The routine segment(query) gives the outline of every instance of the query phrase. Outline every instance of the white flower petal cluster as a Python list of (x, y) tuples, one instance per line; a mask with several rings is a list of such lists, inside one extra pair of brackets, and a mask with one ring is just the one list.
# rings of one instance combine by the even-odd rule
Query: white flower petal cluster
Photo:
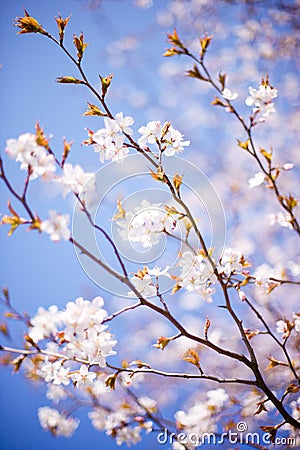
[(278, 320), (276, 323), (276, 331), (281, 334), (283, 334), (283, 339), (287, 338), (289, 335), (292, 329), (294, 328), (297, 333), (300, 332), (300, 314), (296, 313), (293, 313), (293, 319), (292, 324), (290, 321), (286, 320)]
[(49, 219), (42, 222), (40, 226), (41, 231), (45, 232), (50, 235), (50, 239), (55, 242), (62, 240), (60, 239), (66, 240), (70, 240), (71, 233), (68, 227), (70, 219), (68, 214), (64, 215), (60, 214), (53, 210), (49, 211)]
[(178, 264), (182, 269), (181, 273), (177, 279), (177, 283), (180, 287), (184, 288), (189, 292), (195, 292), (199, 294), (203, 299), (209, 303), (213, 302), (212, 301), (212, 296), (215, 292), (215, 289), (211, 286), (215, 281), (215, 276), (211, 276), (211, 270), (206, 260), (201, 253), (196, 255), (189, 251), (185, 251), (182, 255)]
[(65, 197), (71, 192), (76, 194), (80, 194), (80, 198), (87, 205), (92, 204), (95, 198), (95, 183), (96, 181), (95, 174), (91, 173), (85, 172), (80, 165), (73, 166), (69, 163), (65, 163), (63, 169), (63, 175), (55, 179), (56, 182), (62, 185), (63, 191), (63, 196)]
[(93, 134), (93, 146), (96, 153), (99, 153), (100, 160), (103, 164), (104, 160), (121, 161), (128, 155), (129, 151), (128, 147), (124, 144), (125, 138), (125, 134), (131, 136), (133, 132), (131, 128), (135, 120), (129, 116), (124, 117), (122, 112), (119, 112), (114, 119), (106, 117), (104, 121), (105, 128), (100, 129)]
[(60, 385), (62, 384), (66, 386), (70, 383), (69, 368), (65, 368), (60, 360), (56, 361), (53, 363), (46, 359), (43, 364), (38, 373), (45, 381), (47, 383), (52, 383), (55, 385)]
[[(117, 445), (125, 443), (129, 446), (133, 444), (136, 444), (141, 441), (141, 433), (143, 429), (147, 432), (151, 432), (153, 423), (150, 421), (144, 421), (139, 425), (133, 424), (136, 417), (145, 415), (145, 410), (136, 406), (131, 406), (128, 404), (120, 405), (117, 411), (110, 412), (102, 408), (97, 408), (88, 413), (88, 415), (94, 427), (99, 430), (105, 430), (106, 434), (115, 438)], [(153, 408), (156, 403), (154, 400), (147, 398), (146, 403)]]
[[(151, 297), (152, 297), (156, 295), (156, 288), (151, 277), (148, 273), (142, 273), (141, 275), (139, 274), (134, 275), (130, 280), (141, 296), (146, 297), (144, 298)], [(133, 292), (129, 291), (128, 295), (134, 297), (137, 295)]]
[(54, 336), (58, 332), (58, 327), (61, 323), (60, 317), (61, 313), (56, 305), (51, 305), (47, 311), (43, 307), (39, 307), (36, 315), (30, 320), (31, 326), (29, 333), (29, 337), (36, 343), (46, 338)]
[(46, 430), (51, 432), (54, 436), (58, 436), (71, 437), (74, 432), (77, 428), (79, 424), (79, 420), (72, 417), (67, 417), (59, 412), (59, 411), (53, 408), (45, 407), (47, 406), (38, 408), (38, 417), (42, 428)]
[[(58, 351), (61, 355), (71, 359), (77, 358), (82, 360), (86, 360), (89, 364), (96, 364), (103, 368), (106, 364), (106, 358), (111, 355), (115, 354), (114, 347), (116, 342), (106, 328), (102, 323), (107, 314), (103, 307), (103, 298), (97, 297), (91, 302), (80, 297), (74, 302), (69, 302), (64, 311), (58, 311), (56, 307), (50, 307), (48, 312), (40, 308), (37, 315), (31, 321), (31, 326), (29, 331), (29, 335), (36, 344), (41, 340), (48, 338), (57, 340)], [(57, 362), (51, 363), (46, 360), (40, 370), (47, 382), (54, 382), (54, 380), (58, 380), (60, 375), (52, 375), (57, 370), (62, 373)], [(82, 383), (84, 378), (89, 382), (95, 378), (93, 375), (89, 376), (85, 369), (81, 368), (76, 376)], [(58, 381), (54, 384), (60, 384)], [(63, 373), (68, 376), (67, 372)]]
[(228, 88), (224, 88), (222, 92), (222, 96), (227, 100), (232, 101), (238, 98), (239, 94), (235, 92), (233, 92)]
[(231, 248), (226, 248), (223, 253), (221, 258), (219, 268), (218, 266), (218, 271), (219, 273), (223, 273), (228, 276), (229, 276), (233, 273), (235, 273), (242, 272), (243, 268), (243, 264), (242, 263), (244, 260), (243, 254), (239, 251)]
[[(151, 297), (157, 295), (157, 287), (156, 289), (157, 278), (160, 276), (169, 276), (167, 271), (169, 267), (168, 266), (162, 271), (158, 268), (150, 270), (146, 265), (143, 269), (138, 271), (130, 280), (139, 293), (141, 295), (146, 298)], [(128, 295), (133, 297), (137, 295), (133, 291), (129, 291)], [(151, 274), (153, 277), (152, 279)]]
[(65, 399), (66, 397), (67, 399), (67, 394), (65, 390), (62, 385), (57, 385), (50, 383), (47, 386), (47, 390), (46, 397), (50, 400), (55, 404), (58, 404), (60, 401)]
[(6, 153), (13, 159), (19, 162), (22, 170), (31, 170), (30, 177), (31, 180), (41, 177), (45, 180), (49, 179), (56, 170), (55, 160), (53, 155), (48, 153), (45, 148), (37, 144), (35, 135), (28, 133), (20, 135), (17, 139), (8, 139), (6, 145)]
[(297, 400), (292, 401), (290, 404), (290, 406), (292, 410), (292, 416), (298, 420), (299, 420), (300, 416), (300, 397), (298, 397)]
[(274, 104), (273, 99), (277, 97), (278, 93), (277, 89), (273, 88), (266, 81), (260, 85), (258, 89), (254, 89), (253, 87), (249, 87), (249, 93), (250, 95), (246, 98), (245, 102), (247, 106), (253, 106), (253, 113), (261, 113), (262, 117), (266, 117), (276, 112)]
[(248, 179), (248, 182), (249, 188), (253, 188), (258, 186), (262, 184), (265, 180), (265, 174), (262, 172), (257, 172), (253, 177)]
[(96, 373), (94, 372), (89, 372), (87, 365), (82, 364), (79, 370), (72, 374), (72, 379), (78, 389), (82, 388), (83, 390), (86, 386), (90, 386), (92, 384), (96, 377)]
[(187, 412), (180, 410), (175, 413), (175, 418), (178, 425), (179, 429), (189, 435), (193, 433), (200, 436), (205, 433), (213, 433), (217, 431), (218, 416), (221, 411), (226, 407), (229, 397), (223, 389), (219, 388), (214, 390), (208, 391), (207, 394), (208, 399), (205, 401), (200, 401), (194, 404)]
[[(248, 392), (241, 402), (242, 407), (241, 414), (242, 412), (242, 417), (249, 417), (253, 418), (254, 413), (257, 411), (258, 404), (264, 400), (265, 399), (261, 393), (258, 390), (254, 389)], [(273, 404), (269, 401), (268, 401), (264, 403), (267, 409), (267, 410), (271, 410), (274, 408)], [(264, 418), (267, 414), (267, 411), (261, 411), (260, 416)]]
[(294, 325), (296, 332), (300, 332), (300, 314), (296, 313), (294, 313), (293, 316)]
[(256, 268), (255, 273), (254, 271), (255, 284), (260, 288), (267, 291), (273, 286), (279, 285), (280, 284), (275, 282), (270, 278), (280, 279), (282, 276), (282, 269), (284, 269), (280, 266), (271, 268), (268, 264), (262, 264)]
[(165, 210), (164, 206), (160, 203), (156, 204), (151, 204), (145, 199), (141, 201), (141, 205), (135, 208), (133, 212), (127, 210), (124, 218), (117, 220), (118, 231), (123, 240), (133, 243), (140, 243), (145, 248), (150, 248), (160, 242), (160, 234), (165, 230), (169, 232), (173, 231), (176, 226), (176, 222)]
[(283, 320), (280, 320), (276, 322), (276, 329), (277, 333), (282, 334), (284, 339), (289, 336), (290, 332), (289, 324), (287, 321)]
[(165, 156), (169, 157), (179, 153), (183, 151), (185, 147), (190, 145), (190, 141), (183, 141), (183, 137), (184, 135), (177, 130), (168, 122), (166, 122), (163, 124), (159, 121), (150, 121), (145, 125), (139, 128), (138, 132), (142, 135), (138, 140), (138, 144), (143, 148), (150, 144), (150, 145), (157, 144)]
[(170, 267), (168, 266), (167, 266), (163, 269), (157, 266), (154, 266), (151, 270), (148, 266), (148, 274), (152, 276), (157, 277), (165, 275), (168, 276), (168, 271)]
[(271, 226), (275, 225), (276, 224), (280, 225), (281, 227), (285, 227), (291, 229), (292, 231), (293, 227), (291, 222), (292, 218), (290, 214), (287, 214), (285, 215), (281, 212), (278, 213), (269, 215), (269, 222)]

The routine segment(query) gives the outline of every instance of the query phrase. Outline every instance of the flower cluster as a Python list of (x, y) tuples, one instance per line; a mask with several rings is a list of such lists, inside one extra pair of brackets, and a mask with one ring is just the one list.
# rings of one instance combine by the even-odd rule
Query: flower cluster
[(100, 129), (93, 134), (92, 139), (95, 152), (99, 154), (100, 160), (102, 163), (106, 160), (119, 161), (123, 160), (129, 152), (128, 148), (125, 144), (125, 135), (131, 136), (133, 132), (130, 127), (134, 122), (133, 118), (129, 116), (124, 117), (122, 112), (119, 112), (114, 119), (108, 117), (104, 118), (105, 128)]
[(254, 176), (248, 179), (248, 184), (251, 189), (255, 187), (259, 186), (264, 183), (266, 177), (264, 173), (262, 172), (257, 172)]
[(117, 224), (119, 229), (119, 233), (123, 240), (128, 241), (131, 243), (140, 243), (145, 248), (149, 248), (158, 243), (160, 239), (160, 234), (164, 231), (171, 232), (176, 226), (176, 222), (173, 217), (166, 213), (165, 207), (161, 204), (151, 204), (146, 200), (144, 199), (139, 206), (134, 209), (134, 212), (128, 211), (124, 212), (124, 218), (118, 219)]
[(71, 437), (73, 433), (77, 428), (79, 424), (79, 420), (72, 417), (67, 417), (59, 412), (59, 411), (53, 408), (45, 407), (47, 406), (38, 408), (38, 417), (42, 428), (46, 430), (51, 432), (54, 436), (58, 436)]
[[(141, 295), (146, 298), (151, 297), (157, 295), (157, 288), (156, 284), (158, 283), (158, 277), (163, 276), (169, 276), (168, 270), (169, 266), (162, 270), (156, 266), (152, 269), (146, 266), (141, 270), (134, 274), (134, 275), (130, 280), (133, 285), (139, 293)], [(137, 295), (132, 291), (127, 294), (132, 297)], [(152, 278), (154, 276), (155, 280)]]
[[(63, 358), (67, 359), (84, 361), (90, 365), (97, 365), (104, 368), (106, 364), (106, 358), (111, 355), (115, 354), (114, 347), (116, 342), (106, 328), (102, 323), (107, 314), (103, 307), (103, 298), (97, 297), (91, 302), (80, 297), (74, 302), (69, 302), (64, 311), (58, 310), (57, 306), (51, 306), (48, 311), (40, 307), (37, 314), (31, 321), (31, 325), (28, 333), (31, 340), (36, 344), (41, 341), (47, 339), (51, 339), (51, 349), (56, 351)], [(94, 377), (89, 377), (85, 369), (81, 368), (74, 379), (68, 372), (68, 368), (64, 367), (60, 360), (53, 362), (46, 358), (40, 370), (40, 375), (44, 378), (46, 382), (52, 382), (55, 384), (68, 384), (67, 378), (71, 377), (76, 382), (83, 382), (83, 379), (91, 381)]]
[(219, 273), (223, 273), (227, 276), (229, 277), (232, 273), (241, 273), (243, 270), (243, 268), (249, 266), (249, 264), (245, 259), (242, 253), (239, 251), (235, 249), (230, 248), (226, 248), (223, 253), (220, 262), (218, 269)]
[(60, 214), (53, 210), (49, 211), (49, 219), (42, 221), (40, 225), (40, 230), (49, 234), (52, 241), (57, 242), (62, 239), (66, 240), (70, 240), (71, 233), (68, 227), (70, 219), (68, 214), (64, 215)]
[(269, 85), (268, 78), (267, 81), (263, 80), (258, 89), (254, 89), (253, 87), (249, 87), (249, 95), (246, 99), (246, 106), (253, 106), (253, 114), (261, 113), (262, 117), (266, 117), (276, 112), (274, 104), (273, 99), (277, 97), (278, 93), (277, 89), (276, 89)]
[(154, 144), (158, 145), (160, 152), (169, 157), (179, 153), (183, 151), (185, 147), (190, 145), (190, 141), (183, 141), (183, 135), (178, 130), (174, 129), (172, 125), (168, 121), (163, 124), (159, 121), (150, 121), (144, 126), (140, 127), (138, 131), (142, 136), (138, 140), (138, 144), (143, 148), (147, 147), (147, 144)]
[[(69, 396), (65, 388), (71, 384), (82, 394), (91, 393), (95, 395), (103, 395), (108, 389), (105, 385), (106, 374), (98, 369), (106, 367), (106, 358), (116, 353), (113, 349), (116, 343), (111, 334), (106, 330), (106, 326), (102, 323), (107, 314), (103, 307), (103, 300), (100, 296), (90, 301), (80, 298), (68, 303), (65, 310), (60, 310), (54, 305), (46, 310), (40, 306), (37, 313), (30, 321), (27, 340), (33, 347), (39, 348), (43, 355), (37, 360), (27, 361), (27, 368), (29, 376), (31, 372), (35, 378), (43, 379), (48, 385), (47, 396), (55, 405)], [(47, 407), (39, 408), (38, 415), (42, 427), (57, 436), (71, 436), (79, 424), (79, 420), (63, 416), (55, 409)], [(93, 370), (92, 366), (97, 366), (98, 370)], [(44, 342), (44, 349), (41, 348)]]
[(189, 292), (195, 292), (205, 299), (208, 303), (212, 302), (212, 296), (215, 292), (215, 289), (210, 285), (215, 282), (215, 276), (211, 274), (213, 273), (206, 259), (201, 252), (194, 254), (189, 251), (185, 251), (181, 256), (180, 260), (178, 264), (181, 268), (181, 272), (177, 280), (177, 286), (181, 288), (185, 288)]
[(37, 139), (35, 135), (28, 133), (20, 135), (17, 139), (8, 139), (6, 145), (6, 151), (9, 156), (19, 162), (22, 170), (29, 171), (31, 181), (32, 180), (38, 178), (40, 175), (44, 179), (49, 179), (56, 170), (54, 155), (48, 153), (44, 147), (37, 144)]
[(63, 190), (63, 196), (65, 197), (71, 192), (80, 195), (81, 200), (88, 206), (94, 202), (95, 198), (95, 174), (91, 173), (85, 172), (80, 165), (73, 166), (69, 163), (65, 163), (63, 169), (63, 175), (54, 180), (62, 186)]
[(281, 334), (283, 335), (283, 339), (284, 339), (288, 338), (291, 332), (291, 330), (295, 329), (295, 330), (298, 334), (300, 331), (300, 314), (298, 313), (293, 313), (293, 319), (294, 320), (290, 321), (286, 319), (284, 320), (280, 320), (276, 322), (276, 331)]
[(269, 215), (269, 222), (271, 226), (275, 225), (276, 224), (280, 225), (281, 227), (285, 227), (291, 229), (293, 229), (292, 223), (292, 218), (290, 214), (289, 213), (285, 214), (284, 214), (281, 212), (278, 213)]
[(253, 276), (255, 280), (255, 284), (258, 288), (258, 290), (265, 293), (265, 294), (269, 294), (275, 288), (281, 284), (277, 281), (274, 280), (282, 278), (283, 272), (283, 267), (280, 265), (274, 267), (270, 267), (269, 265), (264, 263), (256, 268), (255, 272), (254, 272)]
[(115, 438), (117, 445), (125, 443), (129, 446), (138, 443), (141, 439), (141, 432), (143, 429), (148, 433), (152, 431), (153, 422), (144, 418), (145, 412), (152, 413), (156, 411), (156, 402), (148, 397), (142, 397), (138, 399), (138, 405), (132, 405), (127, 403), (121, 404), (116, 411), (110, 411), (103, 408), (97, 408), (88, 413), (88, 415), (94, 427), (99, 430), (106, 430), (106, 434)]
[[(181, 410), (176, 412), (175, 417), (178, 429), (182, 432), (183, 430), (187, 437), (185, 442), (176, 443), (173, 448), (177, 450), (183, 450), (187, 447), (184, 445), (189, 444), (188, 436), (195, 435), (199, 436), (199, 437), (205, 433), (215, 433), (217, 430), (217, 426), (219, 415), (228, 405), (229, 397), (223, 389), (219, 388), (220, 389), (211, 390), (206, 393), (208, 400), (196, 402), (187, 412)], [(192, 448), (201, 444), (200, 442)]]

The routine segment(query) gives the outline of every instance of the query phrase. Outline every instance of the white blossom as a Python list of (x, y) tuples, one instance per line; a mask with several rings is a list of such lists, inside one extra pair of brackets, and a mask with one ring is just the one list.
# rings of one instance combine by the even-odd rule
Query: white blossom
[(145, 198), (141, 203), (141, 205), (135, 208), (134, 211), (126, 211), (125, 218), (119, 219), (117, 221), (118, 230), (120, 235), (123, 240), (133, 243), (140, 243), (144, 248), (148, 248), (160, 242), (161, 233), (165, 230), (170, 233), (177, 226), (174, 218), (167, 214), (163, 205), (161, 204), (150, 204)]
[(268, 283), (272, 275), (272, 271), (271, 267), (267, 264), (263, 264), (256, 268), (254, 275), (256, 285), (264, 285)]
[(214, 407), (218, 410), (222, 408), (224, 405), (229, 399), (229, 397), (225, 390), (221, 388), (216, 389), (207, 391), (206, 396), (207, 394), (208, 399), (207, 404)]
[(152, 145), (156, 143), (165, 156), (173, 156), (178, 153), (184, 150), (184, 146), (185, 147), (190, 145), (190, 141), (183, 141), (183, 134), (174, 128), (169, 122), (165, 122), (163, 125), (158, 121), (149, 121), (146, 125), (139, 128), (138, 131), (142, 136), (138, 139), (138, 143), (141, 147), (145, 147), (148, 144)]
[(69, 240), (71, 233), (68, 227), (69, 223), (69, 215), (64, 215), (58, 214), (53, 210), (49, 212), (49, 219), (42, 222), (40, 227), (43, 232), (50, 234), (50, 239), (55, 242), (56, 242), (62, 239)]
[(109, 160), (121, 162), (129, 153), (129, 148), (124, 145), (124, 136), (122, 135), (118, 135), (114, 140), (107, 145), (107, 154), (106, 159), (110, 159)]
[[(143, 273), (135, 275), (130, 279), (130, 280), (137, 290), (141, 296), (146, 297), (151, 297), (156, 295), (156, 287), (153, 283), (151, 276), (147, 273)], [(131, 291), (127, 294), (130, 296), (135, 296), (137, 295), (133, 292)]]
[(22, 170), (27, 170), (30, 166), (30, 179), (32, 180), (37, 178), (40, 176), (46, 180), (50, 178), (52, 173), (56, 170), (55, 160), (53, 155), (48, 153), (45, 148), (36, 143), (36, 136), (29, 133), (19, 135), (18, 139), (8, 139), (6, 145), (6, 151), (11, 158), (19, 162)]
[(280, 283), (270, 279), (272, 278), (277, 279), (282, 277), (282, 267), (278, 266), (279, 267), (272, 268), (267, 264), (263, 264), (256, 268), (256, 269), (254, 273), (255, 283), (258, 286), (268, 293), (271, 288), (272, 291), (275, 287), (280, 285)]
[(46, 383), (52, 383), (55, 385), (67, 385), (70, 383), (69, 372), (70, 368), (65, 368), (60, 360), (56, 361), (53, 363), (46, 359), (38, 373), (44, 379)]
[(238, 291), (238, 292), (240, 300), (243, 301), (245, 301), (247, 297), (246, 296), (245, 292), (241, 290)]
[(160, 138), (161, 134), (162, 126), (160, 121), (151, 121), (146, 124), (146, 125), (139, 128), (138, 131), (142, 136), (142, 137), (138, 139), (138, 144), (142, 147), (144, 147), (147, 143), (151, 144), (155, 144)]
[(152, 7), (153, 5), (153, 0), (135, 0), (134, 4), (138, 7), (141, 8), (147, 9)]
[(243, 257), (242, 253), (234, 249), (230, 248), (226, 248), (222, 255), (218, 269), (219, 273), (223, 273), (229, 277), (231, 273), (235, 273), (240, 272), (243, 270), (243, 264), (240, 262), (243, 261)]
[(65, 390), (61, 385), (57, 385), (50, 383), (48, 383), (46, 397), (50, 400), (55, 404), (59, 403), (60, 401), (65, 399), (66, 397), (67, 399), (67, 394)]
[(257, 172), (252, 178), (248, 179), (248, 182), (249, 188), (253, 188), (258, 186), (262, 184), (265, 180), (265, 174), (262, 172)]
[(76, 387), (80, 389), (85, 387), (88, 386), (93, 383), (93, 382), (96, 377), (96, 373), (94, 372), (90, 372), (87, 366), (87, 365), (82, 364), (79, 370), (72, 374), (72, 381), (76, 383)]
[(292, 169), (293, 169), (294, 165), (293, 163), (285, 163), (281, 166), (283, 170), (288, 171)]
[(91, 302), (80, 297), (74, 302), (69, 302), (62, 316), (65, 325), (64, 336), (67, 342), (65, 349), (66, 354), (71, 358), (74, 357), (87, 360), (90, 364), (97, 364), (101, 367), (105, 367), (106, 363), (106, 358), (111, 355), (115, 354), (113, 348), (117, 342), (112, 339), (112, 335), (106, 330), (106, 326), (102, 325), (102, 321), (107, 315), (106, 311), (102, 309), (103, 301), (102, 297), (97, 297)]
[(300, 314), (294, 313), (293, 316), (294, 323), (295, 329), (297, 332), (300, 332)]
[(285, 320), (280, 320), (276, 322), (276, 329), (277, 333), (283, 334), (283, 337), (284, 339), (289, 335), (290, 331), (288, 324)]
[(247, 106), (253, 106), (253, 113), (261, 112), (263, 117), (267, 117), (268, 116), (276, 111), (274, 106), (273, 99), (277, 97), (278, 91), (274, 88), (270, 86), (267, 82), (260, 84), (258, 89), (255, 89), (249, 86), (249, 92), (250, 96), (246, 98), (245, 102)]
[(200, 436), (204, 433), (213, 433), (217, 431), (218, 415), (226, 405), (229, 398), (224, 389), (211, 390), (207, 392), (208, 401), (198, 401), (186, 412), (182, 410), (176, 412), (175, 415), (176, 422), (181, 430), (188, 434), (194, 433)]
[(129, 127), (132, 126), (134, 124), (134, 120), (132, 117), (128, 116), (124, 117), (122, 112), (120, 112), (116, 114), (115, 120), (119, 127), (119, 131), (121, 131), (129, 135), (132, 135), (133, 133), (132, 129)]
[(141, 434), (141, 428), (138, 426), (129, 426), (128, 423), (132, 421), (131, 418), (132, 411), (130, 407), (122, 408), (114, 412), (109, 412), (99, 408), (95, 409), (88, 413), (88, 415), (94, 427), (99, 430), (106, 430), (106, 434), (115, 438), (117, 445), (122, 445), (120, 444), (125, 443), (129, 446), (138, 443), (141, 439), (140, 432)]
[(47, 311), (43, 307), (39, 307), (36, 315), (30, 320), (30, 324), (29, 335), (32, 340), (37, 343), (47, 337), (47, 338), (53, 336), (57, 331), (57, 324), (61, 321), (60, 317), (60, 313), (56, 305), (51, 305)]
[(139, 405), (140, 405), (148, 411), (153, 412), (155, 412), (157, 408), (157, 402), (153, 399), (147, 396), (141, 396), (143, 397), (139, 397), (138, 400)]
[(91, 173), (85, 172), (80, 165), (72, 166), (72, 164), (66, 163), (63, 168), (63, 175), (56, 178), (56, 182), (62, 185), (63, 189), (63, 195), (64, 197), (71, 192), (76, 194), (80, 194), (80, 198), (88, 205), (92, 203), (94, 199), (95, 195), (95, 174)]
[(141, 434), (141, 429), (138, 425), (134, 427), (124, 427), (120, 428), (117, 430), (117, 434), (115, 438), (117, 445), (121, 445), (124, 443), (126, 443), (128, 447), (129, 446), (133, 444), (134, 445), (141, 441), (141, 437), (140, 432)]
[(292, 416), (298, 420), (299, 420), (300, 416), (300, 397), (298, 397), (297, 400), (293, 400), (290, 404), (290, 406), (292, 410)]
[(129, 152), (129, 148), (125, 144), (125, 134), (132, 135), (132, 130), (130, 127), (134, 122), (133, 118), (129, 116), (124, 117), (122, 112), (116, 114), (116, 118), (114, 119), (106, 117), (104, 121), (105, 128), (100, 129), (93, 134), (93, 145), (95, 152), (100, 153), (100, 160), (102, 163), (106, 160), (118, 161), (119, 162), (125, 158)]
[(92, 423), (93, 427), (99, 430), (104, 430), (105, 428), (106, 420), (107, 416), (107, 412), (103, 409), (99, 408), (95, 409), (94, 409), (88, 413), (88, 416)]
[(238, 93), (234, 92), (233, 92), (228, 88), (224, 88), (222, 92), (222, 96), (227, 100), (231, 101), (237, 99), (239, 95)]
[[(102, 308), (104, 300), (100, 297), (95, 297), (92, 302), (79, 297), (75, 302), (69, 302), (64, 311), (59, 311), (56, 306), (49, 307), (49, 311), (39, 308), (37, 315), (32, 319), (29, 331), (29, 336), (36, 342), (46, 338), (53, 339), (47, 344), (46, 349), (49, 354), (59, 354), (67, 359), (73, 360), (80, 359), (85, 361), (91, 365), (106, 366), (106, 358), (115, 354), (114, 347), (116, 343), (106, 325), (102, 324), (103, 320), (107, 316), (107, 312)], [(47, 383), (62, 384), (67, 385), (70, 381), (70, 368), (62, 365), (60, 360), (53, 362), (47, 359), (41, 363), (39, 370), (39, 374)], [(84, 365), (76, 370), (71, 378), (78, 383), (78, 387), (82, 387), (84, 383), (88, 384), (95, 379), (96, 373), (88, 371), (87, 366)]]
[(288, 214), (285, 215), (281, 212), (278, 213), (269, 215), (269, 222), (272, 227), (275, 224), (277, 224), (283, 227), (290, 228), (288, 229), (293, 229), (292, 223), (291, 222), (292, 218), (290, 214), (286, 213)]
[(189, 140), (185, 141), (183, 141), (183, 134), (182, 134), (177, 130), (176, 130), (171, 126), (169, 126), (166, 134), (163, 134), (163, 136), (161, 140), (162, 144), (163, 154), (166, 156), (174, 156), (174, 155), (183, 151), (185, 147), (190, 145), (190, 141)]
[(155, 266), (152, 268), (153, 269), (147, 268), (149, 276), (150, 275), (155, 277), (164, 276), (162, 275), (168, 276), (168, 274), (169, 266), (167, 266), (163, 269), (157, 266)]
[(209, 303), (212, 301), (212, 294), (216, 291), (212, 288), (205, 282), (214, 283), (215, 281), (214, 276), (211, 277), (211, 271), (208, 264), (206, 260), (201, 253), (196, 255), (189, 251), (187, 251), (182, 254), (178, 264), (182, 269), (181, 273), (177, 279), (177, 283), (180, 287), (184, 288), (189, 292), (196, 292), (200, 295)]
[(186, 445), (183, 445), (176, 441), (172, 443), (172, 450), (185, 450), (187, 449)]
[(71, 437), (73, 433), (79, 425), (79, 420), (71, 417), (67, 417), (59, 412), (59, 411), (53, 408), (47, 407), (46, 406), (38, 408), (38, 417), (41, 425), (43, 429), (49, 431), (56, 436), (60, 436)]

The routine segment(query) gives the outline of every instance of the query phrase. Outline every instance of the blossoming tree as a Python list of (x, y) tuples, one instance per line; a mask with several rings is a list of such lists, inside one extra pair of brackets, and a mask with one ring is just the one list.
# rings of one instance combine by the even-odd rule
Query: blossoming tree
[[(213, 38), (207, 34), (194, 41), (187, 40), (174, 29), (168, 35), (168, 47), (164, 55), (168, 59), (178, 57), (185, 58), (186, 89), (191, 89), (190, 81), (210, 89), (212, 107), (222, 120), (234, 122), (230, 145), (237, 147), (232, 167), (223, 155), (213, 185), (189, 155), (193, 145), (182, 128), (156, 117), (143, 123), (125, 113), (111, 111), (109, 96), (114, 88), (114, 76), (101, 74), (99, 86), (93, 85), (86, 74), (83, 59), (88, 45), (82, 33), (73, 36), (73, 51), (66, 43), (69, 17), (56, 16), (57, 32), (51, 34), (27, 10), (15, 22), (20, 34), (36, 33), (46, 38), (59, 49), (77, 70), (77, 74), (57, 77), (57, 83), (83, 86), (94, 98), (94, 103), (89, 102), (84, 115), (98, 117), (100, 125), (94, 130), (88, 128), (82, 151), (96, 152), (99, 166), (95, 172), (87, 171), (74, 160), (72, 144), (64, 140), (62, 153), (52, 148), (51, 140), (38, 122), (34, 131), (7, 139), (5, 154), (0, 159), (0, 175), (9, 197), (7, 209), (1, 220), (2, 225), (9, 227), (8, 236), (24, 227), (32, 233), (47, 233), (52, 241), (74, 246), (80, 263), (91, 279), (106, 292), (89, 299), (80, 296), (64, 306), (40, 307), (32, 317), (16, 310), (8, 288), (3, 287), (1, 299), (7, 318), (24, 322), (24, 340), (14, 347), (4, 342), (9, 329), (7, 322), (2, 323), (2, 362), (34, 381), (45, 385), (47, 398), (53, 405), (40, 407), (37, 413), (41, 426), (56, 436), (72, 436), (79, 424), (75, 411), (82, 406), (89, 408), (88, 417), (94, 427), (112, 437), (119, 444), (134, 444), (154, 432), (175, 450), (191, 449), (201, 445), (203, 436), (209, 434), (230, 444), (230, 430), (239, 432), (239, 444), (258, 444), (247, 439), (247, 429), (263, 437), (263, 444), (275, 443), (280, 433), (299, 444), (299, 358), (297, 347), (299, 342), (300, 314), (296, 303), (300, 272), (297, 245), (300, 234), (298, 203), (293, 183), (286, 180), (294, 170), (294, 163), (278, 155), (268, 142), (261, 143), (261, 129), (268, 127), (276, 113), (276, 101), (280, 93), (267, 74), (243, 94), (243, 115), (237, 103), (242, 94), (236, 93), (221, 70), (215, 75), (207, 56), (214, 53)], [(48, 215), (41, 215), (30, 203), (30, 187), (33, 182), (55, 186), (63, 198), (74, 198), (73, 217), (61, 210), (49, 209)], [(23, 183), (21, 189), (15, 186), (6, 169), (7, 157), (19, 164)], [(270, 256), (273, 246), (280, 250), (285, 240), (293, 244), (283, 261)], [(246, 207), (252, 211), (263, 201), (256, 225), (242, 218)], [(229, 220), (227, 231), (222, 203), (227, 214), (238, 217)], [(251, 174), (246, 178), (241, 165), (251, 165)], [(216, 191), (214, 185), (231, 192), (228, 196)], [(288, 294), (291, 299), (283, 309), (283, 300)], [(114, 323), (123, 325), (120, 337)], [(251, 238), (259, 248), (251, 252)], [(281, 240), (282, 227), (290, 234)], [(150, 6), (151, 2), (138, 2), (140, 7)], [(109, 303), (112, 296), (117, 307), (113, 309)], [(185, 404), (180, 391), (190, 398)], [(185, 314), (186, 309), (193, 311), (193, 315)]]

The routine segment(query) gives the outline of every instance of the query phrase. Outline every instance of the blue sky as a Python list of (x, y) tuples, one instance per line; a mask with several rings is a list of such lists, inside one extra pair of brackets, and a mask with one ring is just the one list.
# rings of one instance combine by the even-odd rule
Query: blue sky
[[(66, 40), (71, 48), (73, 32), (79, 34), (83, 29), (86, 41), (90, 43), (86, 69), (95, 83), (99, 74), (106, 75), (113, 71), (106, 61), (105, 45), (112, 39), (119, 39), (124, 30), (128, 32), (134, 27), (141, 29), (147, 21), (149, 13), (132, 7), (130, 2), (109, 2), (103, 6), (103, 11), (89, 11), (84, 2), (71, 0), (44, 2), (37, 0), (19, 1), (1, 2), (1, 69), (0, 73), (2, 88), (0, 142), (3, 151), (7, 139), (26, 132), (33, 132), (36, 120), (45, 126), (45, 133), (54, 134), (52, 145), (62, 151), (62, 137), (73, 140), (77, 161), (84, 160), (89, 169), (98, 162), (98, 158), (91, 156), (88, 161), (81, 154), (80, 142), (86, 138), (85, 127), (96, 121), (82, 118), (82, 114), (86, 108), (86, 101), (92, 101), (91, 96), (76, 87), (55, 84), (56, 77), (63, 75), (76, 75), (75, 70), (60, 52), (40, 36), (32, 35), (18, 36), (12, 20), (23, 13), (23, 6), (40, 21), (44, 27), (56, 34), (56, 25), (54, 18), (58, 12), (64, 17), (72, 13)], [(11, 239), (7, 239), (4, 227), (0, 231), (1, 252), (0, 257), (1, 276), (0, 280), (1, 286), (9, 286), (14, 306), (33, 314), (39, 305), (47, 307), (54, 303), (61, 306), (80, 295), (93, 296), (100, 291), (91, 284), (78, 263), (72, 246), (61, 244), (53, 245), (47, 237), (19, 230)], [(1, 371), (1, 404), (0, 447), (5, 450), (70, 449), (75, 450), (117, 447), (111, 439), (102, 435), (93, 428), (84, 411), (79, 415), (82, 422), (73, 439), (55, 438), (42, 430), (37, 420), (37, 408), (48, 403), (43, 390), (27, 382), (19, 375), (12, 376), (8, 368)], [(30, 194), (33, 210), (38, 207), (41, 214), (46, 215), (49, 208), (47, 192), (33, 183)], [(21, 173), (17, 164), (6, 159), (5, 163), (12, 182), (20, 187)], [(6, 211), (7, 193), (1, 183), (0, 190), (1, 211)], [(13, 327), (14, 343), (22, 334), (22, 327)], [(124, 72), (117, 76), (126, 84)], [(164, 38), (160, 35), (159, 39), (164, 46)], [(154, 447), (147, 443), (149, 449)], [(113, 109), (120, 106), (113, 105)]]

